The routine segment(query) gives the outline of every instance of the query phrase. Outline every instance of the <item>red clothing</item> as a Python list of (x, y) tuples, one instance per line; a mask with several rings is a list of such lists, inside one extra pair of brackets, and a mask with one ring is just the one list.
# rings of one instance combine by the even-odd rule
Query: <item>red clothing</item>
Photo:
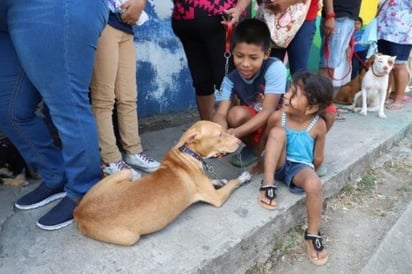
[(189, 20), (201, 17), (212, 16), (217, 16), (222, 15), (224, 10), (227, 10), (235, 6), (237, 0), (174, 0), (174, 7), (172, 17), (175, 20)]
[(322, 0), (311, 0), (311, 1), (307, 15), (306, 20), (315, 20), (317, 16), (318, 10), (318, 2)]

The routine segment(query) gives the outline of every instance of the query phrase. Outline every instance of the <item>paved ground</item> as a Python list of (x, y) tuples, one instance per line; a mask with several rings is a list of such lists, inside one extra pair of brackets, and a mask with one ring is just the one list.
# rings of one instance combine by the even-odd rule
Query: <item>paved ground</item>
[[(48, 232), (39, 230), (35, 225), (36, 219), (49, 210), (52, 205), (32, 211), (18, 211), (13, 208), (13, 202), (19, 197), (33, 188), (35, 184), (20, 188), (0, 186), (0, 273), (198, 273), (243, 273), (257, 261), (268, 257), (275, 243), (275, 235), (280, 235), (296, 225), (305, 216), (304, 205), (304, 196), (290, 194), (284, 186), (279, 189), (279, 208), (275, 211), (269, 211), (262, 208), (257, 204), (258, 190), (261, 176), (253, 177), (251, 183), (237, 190), (222, 208), (217, 209), (205, 204), (200, 203), (190, 207), (170, 225), (160, 232), (145, 236), (134, 246), (125, 248), (99, 242), (83, 237), (74, 224), (60, 231)], [(378, 156), (383, 154), (412, 130), (412, 104), (408, 102), (402, 110), (387, 112), (388, 119), (384, 120), (379, 119), (372, 113), (366, 117), (353, 113), (348, 113), (346, 121), (336, 123), (327, 138), (325, 163), (329, 170), (327, 176), (323, 177), (325, 197), (336, 195), (349, 181), (358, 177)], [(174, 145), (187, 125), (183, 125), (151, 132), (145, 132), (142, 136), (144, 148), (159, 160), (169, 148)], [(228, 158), (209, 161), (220, 178), (231, 178), (239, 175), (243, 171), (229, 165)], [(378, 256), (379, 262), (387, 263), (394, 257), (396, 250), (389, 256)]]

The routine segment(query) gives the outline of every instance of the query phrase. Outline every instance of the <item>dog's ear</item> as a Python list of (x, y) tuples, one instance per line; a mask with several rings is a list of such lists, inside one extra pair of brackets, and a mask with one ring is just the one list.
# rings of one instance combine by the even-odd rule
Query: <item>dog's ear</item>
[(189, 128), (182, 136), (178, 142), (175, 146), (177, 148), (178, 148), (186, 144), (189, 144), (193, 142), (198, 134), (199, 133), (197, 129), (192, 127), (193, 128)]

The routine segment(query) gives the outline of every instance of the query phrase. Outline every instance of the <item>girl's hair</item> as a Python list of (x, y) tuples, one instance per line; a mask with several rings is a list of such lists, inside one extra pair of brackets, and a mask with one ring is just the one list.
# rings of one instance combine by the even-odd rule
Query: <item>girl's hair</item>
[(302, 72), (298, 73), (295, 73), (293, 77), (292, 84), (300, 87), (303, 93), (307, 98), (308, 104), (311, 106), (316, 106), (320, 107), (317, 113), (321, 112), (332, 103), (333, 99), (333, 92), (334, 92), (332, 83), (330, 79), (313, 73), (307, 72)]
[(260, 20), (251, 18), (253, 19), (246, 19), (240, 22), (235, 29), (232, 36), (231, 45), (233, 50), (238, 43), (242, 43), (244, 42), (248, 44), (253, 44), (261, 47), (265, 51), (269, 50), (271, 46), (271, 38), (269, 30), (266, 24)]

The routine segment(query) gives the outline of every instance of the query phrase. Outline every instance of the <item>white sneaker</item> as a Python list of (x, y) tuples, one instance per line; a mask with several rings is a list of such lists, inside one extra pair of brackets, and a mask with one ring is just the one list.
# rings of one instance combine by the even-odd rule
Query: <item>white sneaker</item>
[(160, 165), (160, 163), (148, 155), (143, 152), (142, 152), (135, 154), (125, 153), (124, 155), (124, 159), (129, 165), (142, 170), (146, 172), (152, 172), (156, 170)]
[(102, 169), (103, 173), (107, 176), (120, 171), (124, 169), (130, 169), (132, 172), (132, 180), (134, 181), (140, 178), (141, 176), (141, 174), (132, 168), (125, 162), (123, 160), (119, 160), (111, 163), (105, 163), (102, 165)]

